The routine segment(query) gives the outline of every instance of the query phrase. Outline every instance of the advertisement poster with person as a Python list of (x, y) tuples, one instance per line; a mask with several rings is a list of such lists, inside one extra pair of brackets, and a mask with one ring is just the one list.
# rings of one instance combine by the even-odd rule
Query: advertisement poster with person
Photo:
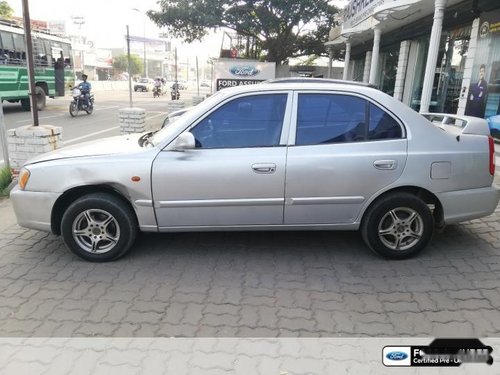
[(465, 109), (465, 114), (486, 119), (493, 137), (500, 139), (500, 11), (483, 12), (480, 17), (479, 27), (476, 50), (472, 75), (467, 94), (467, 101)]
[(485, 79), (486, 66), (482, 63), (479, 69), (479, 76), (478, 80), (473, 80), (470, 86), (465, 115), (479, 117), (484, 117), (485, 107), (485, 99), (487, 94), (488, 86), (487, 82)]

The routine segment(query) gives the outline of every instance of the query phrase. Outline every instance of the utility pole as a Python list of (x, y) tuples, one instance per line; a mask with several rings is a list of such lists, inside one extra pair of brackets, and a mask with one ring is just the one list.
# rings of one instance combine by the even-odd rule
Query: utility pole
[(129, 105), (131, 109), (133, 107), (132, 94), (132, 83), (131, 66), (130, 45), (129, 25), (127, 25), (126, 28), (127, 48), (128, 69), (128, 74), (129, 94)]
[(33, 122), (33, 126), (38, 126), (39, 124), (37, 102), (36, 97), (36, 93), (34, 64), (33, 57), (32, 41), (31, 32), (31, 24), (29, 12), (29, 7), (28, 0), (22, 0), (23, 16), (25, 35), (26, 54), (27, 62), (27, 70), (28, 74), (29, 90), (31, 109), (32, 116)]
[(175, 67), (175, 83), (178, 83), (177, 70), (178, 70), (177, 63), (177, 48), (175, 47), (174, 51)]

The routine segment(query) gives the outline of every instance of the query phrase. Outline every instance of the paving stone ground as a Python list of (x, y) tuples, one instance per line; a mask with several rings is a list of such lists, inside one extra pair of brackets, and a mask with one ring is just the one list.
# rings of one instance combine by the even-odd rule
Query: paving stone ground
[(435, 235), (429, 247), (416, 258), (402, 261), (385, 260), (370, 252), (356, 232), (279, 232), (142, 234), (131, 252), (119, 261), (103, 264), (88, 263), (72, 255), (58, 236), (17, 227), (8, 200), (1, 200), (0, 208), (0, 374), (13, 374), (235, 374), (297, 375), (312, 374), (386, 374), (389, 370), (381, 365), (381, 351), (384, 345), (427, 345), (430, 337), (487, 337), (494, 350), (495, 365), (469, 364), (458, 368), (390, 369), (393, 374), (499, 374), (500, 358), (500, 316), (500, 207), (489, 217), (449, 227)]
[(310, 337), (389, 336), (500, 336), (500, 209), (493, 214), (486, 218), (448, 227), (441, 233), (436, 233), (429, 247), (416, 258), (402, 261), (385, 260), (368, 251), (357, 232), (280, 232), (143, 234), (127, 257), (113, 263), (95, 264), (82, 261), (67, 250), (60, 237), (11, 225), (0, 230), (0, 336), (59, 337), (87, 337), (102, 336), (125, 337)]

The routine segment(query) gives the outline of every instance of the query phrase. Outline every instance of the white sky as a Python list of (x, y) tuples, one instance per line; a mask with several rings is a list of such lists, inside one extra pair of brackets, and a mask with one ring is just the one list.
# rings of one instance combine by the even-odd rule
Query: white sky
[[(47, 21), (65, 21), (67, 30), (74, 27), (71, 16), (80, 16), (86, 18), (81, 30), (88, 40), (93, 40), (97, 48), (122, 48), (125, 44), (126, 25), (129, 25), (131, 35), (138, 36), (143, 36), (145, 29), (146, 37), (157, 38), (162, 31), (143, 13), (150, 9), (158, 9), (157, 0), (36, 0), (29, 0), (30, 19)], [(195, 43), (189, 46), (179, 40), (173, 40), (173, 47), (177, 45), (179, 58), (193, 58), (197, 55), (201, 60), (216, 55), (220, 49), (221, 35), (213, 35), (204, 39), (203, 43)], [(22, 0), (7, 0), (15, 12), (15, 16), (22, 17)], [(142, 13), (133, 10), (134, 8), (139, 9)]]
[[(97, 48), (119, 48), (124, 47), (124, 36), (126, 32), (126, 24), (130, 25), (130, 35), (142, 36), (145, 29), (146, 37), (157, 38), (162, 31), (153, 24), (147, 16), (132, 9), (136, 8), (143, 12), (152, 9), (159, 9), (156, 0), (29, 0), (30, 18), (45, 21), (66, 21), (66, 28), (74, 27), (71, 20), (71, 16), (80, 16), (85, 18), (85, 23), (81, 31), (86, 35), (88, 40), (93, 40)], [(173, 47), (177, 46), (179, 59), (188, 58), (193, 60), (196, 55), (201, 60), (218, 55), (222, 39), (222, 33), (213, 33), (201, 42), (188, 45), (179, 40), (173, 40)], [(22, 16), (22, 0), (6, 0), (14, 10), (16, 16)], [(340, 9), (346, 5), (347, 0), (332, 0)]]

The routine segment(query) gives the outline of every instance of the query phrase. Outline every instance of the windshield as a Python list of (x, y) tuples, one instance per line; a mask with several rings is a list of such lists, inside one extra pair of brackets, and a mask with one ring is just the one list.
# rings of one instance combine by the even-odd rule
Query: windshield
[(155, 146), (161, 143), (165, 140), (175, 136), (179, 134), (187, 125), (184, 120), (193, 114), (193, 112), (199, 112), (200, 116), (211, 108), (225, 95), (223, 91), (219, 91), (192, 109), (184, 113), (180, 116), (174, 118), (172, 123), (158, 131), (153, 136), (150, 140)]
[(148, 81), (148, 79), (144, 78), (142, 78), (142, 80), (141, 78), (139, 82), (142, 83), (147, 83)]

